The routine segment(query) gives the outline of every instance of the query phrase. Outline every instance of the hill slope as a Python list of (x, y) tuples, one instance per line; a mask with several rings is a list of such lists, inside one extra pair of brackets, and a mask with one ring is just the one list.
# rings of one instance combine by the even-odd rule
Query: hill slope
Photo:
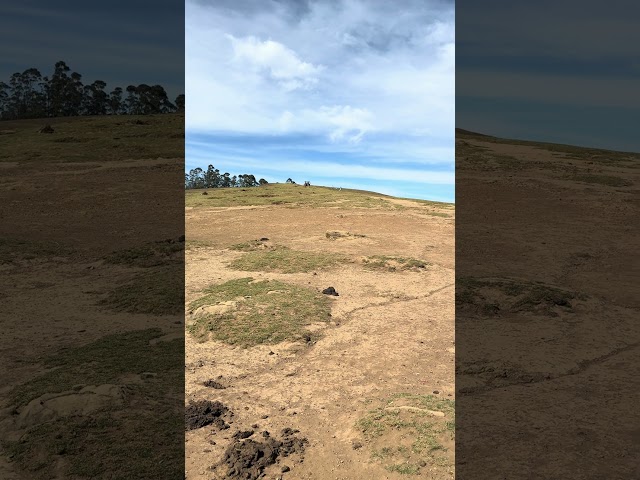
[[(455, 211), (452, 205), (398, 199), (367, 192), (279, 184), (247, 189), (188, 191), (186, 200), (187, 260), (186, 306), (187, 316), (187, 401), (220, 401), (234, 413), (230, 435), (216, 435), (212, 446), (207, 428), (187, 432), (187, 479), (211, 478), (206, 469), (212, 465), (218, 478), (232, 478), (228, 464), (220, 464), (229, 448), (243, 448), (231, 435), (244, 430), (254, 442), (264, 442), (264, 430), (279, 438), (282, 429), (290, 428), (308, 441), (302, 455), (295, 453), (264, 470), (277, 476), (283, 467), (290, 468), (292, 478), (405, 478), (416, 475), (439, 479), (453, 478), (454, 426), (453, 264)], [(339, 296), (321, 294), (332, 286)]]

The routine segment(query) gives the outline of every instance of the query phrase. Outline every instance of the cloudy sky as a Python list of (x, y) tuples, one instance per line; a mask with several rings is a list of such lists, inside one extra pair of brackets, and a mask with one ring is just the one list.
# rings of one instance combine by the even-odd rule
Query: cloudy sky
[(399, 196), (454, 201), (455, 23), (453, 2), (438, 0), (406, 0), (391, 2), (380, 0), (186, 0), (186, 84), (187, 114), (186, 169), (212, 165), (231, 174), (251, 173), (272, 182), (284, 182), (289, 176), (299, 183), (309, 179), (312, 184), (360, 188)]
[(174, 0), (111, 0), (107, 2), (88, 2), (84, 0), (67, 0), (55, 2), (40, 0), (22, 0), (18, 2), (3, 2), (0, 6), (2, 56), (0, 60), (0, 80), (7, 82), (11, 74), (35, 67), (44, 75), (51, 75), (55, 62), (62, 60), (73, 70), (83, 75), (83, 83), (87, 84), (99, 79), (108, 83), (108, 89), (142, 83), (163, 85), (171, 99), (184, 91), (184, 21), (183, 4)]
[(456, 122), (458, 127), (501, 136), (625, 150), (640, 151), (640, 137), (637, 133), (637, 126), (640, 122), (640, 97), (637, 93), (640, 79), (640, 43), (637, 21), (640, 10), (640, 3), (627, 0), (585, 0), (565, 2), (542, 0), (535, 2), (516, 2), (505, 0), (489, 0), (482, 2), (464, 0), (457, 3)]

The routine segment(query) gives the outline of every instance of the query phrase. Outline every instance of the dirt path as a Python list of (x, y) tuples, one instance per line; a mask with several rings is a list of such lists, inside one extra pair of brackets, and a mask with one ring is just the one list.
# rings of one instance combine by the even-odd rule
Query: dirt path
[[(248, 276), (247, 272), (230, 270), (226, 264), (242, 254), (224, 249), (230, 245), (262, 236), (298, 250), (345, 254), (354, 258), (376, 254), (412, 256), (432, 263), (425, 272), (373, 272), (353, 263), (331, 269), (289, 274), (251, 272), (255, 278), (281, 280), (319, 290), (333, 285), (340, 295), (332, 299), (331, 322), (317, 330), (323, 335), (315, 344), (286, 343), (243, 348), (212, 341), (197, 343), (190, 334), (186, 340), (186, 394), (188, 400), (219, 400), (236, 413), (231, 429), (213, 436), (207, 428), (186, 433), (187, 479), (212, 478), (210, 467), (218, 461), (236, 429), (277, 432), (285, 428), (296, 429), (309, 441), (302, 463), (284, 458), (278, 466), (266, 471), (267, 478), (318, 479), (408, 478), (385, 468), (385, 462), (375, 458), (356, 425), (376, 403), (397, 394), (408, 393), (454, 400), (453, 226), (441, 217), (416, 218), (411, 211), (383, 211), (320, 209), (288, 209), (273, 206), (266, 209), (217, 211), (195, 209), (188, 212), (187, 241), (210, 241), (216, 246), (187, 250), (186, 302), (193, 300), (205, 286)], [(427, 464), (418, 475), (425, 478), (452, 478), (453, 468), (433, 469)], [(344, 229), (367, 236), (330, 241), (324, 236), (325, 230)], [(204, 388), (204, 381), (219, 378), (225, 389)], [(453, 443), (447, 452), (453, 465)], [(281, 475), (283, 465), (291, 470)]]

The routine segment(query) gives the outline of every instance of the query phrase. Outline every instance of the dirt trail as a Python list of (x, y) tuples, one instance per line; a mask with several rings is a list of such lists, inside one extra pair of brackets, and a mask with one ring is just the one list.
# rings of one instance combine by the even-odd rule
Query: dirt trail
[[(326, 210), (272, 208), (242, 212), (242, 219), (238, 223), (238, 211), (190, 210), (187, 226), (187, 239), (213, 242), (216, 248), (197, 248), (187, 251), (186, 302), (198, 298), (198, 290), (208, 285), (248, 276), (248, 272), (233, 271), (226, 264), (241, 254), (223, 248), (249, 239), (264, 237), (299, 250), (341, 253), (354, 257), (377, 254), (410, 256), (427, 260), (432, 264), (423, 272), (368, 271), (357, 263), (342, 265), (338, 268), (291, 274), (251, 272), (258, 279), (277, 279), (319, 290), (333, 285), (340, 295), (332, 299), (332, 322), (318, 328), (322, 338), (310, 346), (292, 342), (276, 345), (262, 345), (246, 349), (212, 341), (198, 344), (189, 334), (186, 340), (186, 394), (188, 400), (219, 400), (236, 413), (231, 430), (212, 436), (207, 429), (187, 432), (186, 479), (212, 478), (210, 467), (220, 459), (234, 431), (257, 426), (272, 432), (291, 427), (308, 439), (303, 462), (294, 457), (281, 459), (279, 465), (266, 472), (268, 478), (315, 479), (408, 478), (402, 474), (385, 469), (383, 463), (373, 457), (355, 423), (372, 408), (373, 403), (399, 393), (410, 393), (454, 399), (453, 226), (440, 217), (416, 218), (408, 211)], [(324, 231), (341, 229), (367, 235), (363, 238), (330, 241), (325, 238)], [(418, 475), (427, 478), (452, 478), (452, 468), (443, 473), (426, 466)], [(202, 386), (206, 380), (219, 378), (226, 388), (213, 389)], [(212, 473), (223, 479), (223, 469)], [(280, 474), (282, 465), (291, 470)]]

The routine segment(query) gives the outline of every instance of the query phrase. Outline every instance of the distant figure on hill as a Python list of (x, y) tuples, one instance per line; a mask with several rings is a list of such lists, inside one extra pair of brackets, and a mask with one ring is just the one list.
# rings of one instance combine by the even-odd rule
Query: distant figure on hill
[(311, 186), (310, 181), (305, 181), (304, 184), (305, 187)]

